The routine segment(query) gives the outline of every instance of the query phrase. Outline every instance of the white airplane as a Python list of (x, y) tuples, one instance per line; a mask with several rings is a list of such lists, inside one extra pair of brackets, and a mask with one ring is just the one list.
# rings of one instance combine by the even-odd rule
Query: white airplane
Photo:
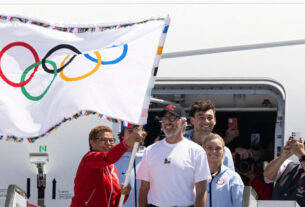
[[(238, 117), (240, 131), (243, 126), (251, 126), (249, 133), (260, 134), (260, 138), (263, 143), (271, 143), (273, 157), (278, 156), (286, 141), (293, 131), (305, 136), (305, 57), (305, 1), (290, 2), (282, 0), (256, 1), (247, 0), (239, 1), (204, 0), (194, 1), (130, 1), (126, 3), (118, 0), (100, 1), (96, 0), (86, 1), (27, 1), (17, 0), (12, 3), (8, 1), (0, 4), (0, 13), (22, 15), (56, 23), (80, 24), (132, 20), (141, 20), (153, 17), (163, 17), (170, 16), (171, 22), (159, 67), (152, 100), (147, 128), (153, 130), (146, 143), (151, 143), (158, 129), (154, 124), (154, 116), (167, 103), (178, 102), (187, 109), (195, 100), (211, 99), (217, 107), (217, 120), (219, 127), (226, 127), (227, 118)], [(44, 200), (45, 206), (69, 206), (73, 195), (73, 183), (78, 164), (84, 153), (88, 151), (87, 138), (91, 128), (100, 124), (106, 124), (113, 127), (117, 133), (121, 129), (117, 124), (106, 121), (95, 116), (88, 116), (67, 122), (47, 136), (34, 143), (12, 143), (4, 140), (0, 140), (0, 164), (1, 168), (0, 175), (0, 206), (4, 206), (8, 184), (16, 184), (30, 194), (30, 201), (37, 204), (37, 165), (30, 162), (30, 153), (42, 152), (48, 154), (48, 161), (44, 166), (46, 181)]]

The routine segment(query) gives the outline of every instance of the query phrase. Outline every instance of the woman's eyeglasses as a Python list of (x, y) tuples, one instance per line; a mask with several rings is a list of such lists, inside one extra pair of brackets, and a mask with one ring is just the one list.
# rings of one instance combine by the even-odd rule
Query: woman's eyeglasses
[(99, 137), (101, 138), (97, 138), (95, 139), (100, 141), (101, 142), (105, 142), (103, 143), (109, 142), (110, 143), (114, 143), (116, 139), (114, 138), (107, 138)]

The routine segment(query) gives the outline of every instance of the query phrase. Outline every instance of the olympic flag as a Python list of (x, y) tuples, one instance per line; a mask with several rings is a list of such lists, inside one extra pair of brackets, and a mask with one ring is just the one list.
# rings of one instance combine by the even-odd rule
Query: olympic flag
[(0, 15), (0, 137), (13, 136), (23, 138), (41, 136), (64, 119), (72, 116), (78, 112), (84, 110), (94, 111), (109, 117), (126, 121), (135, 124), (146, 124), (150, 99), (155, 77), (169, 22), (169, 18), (162, 18), (146, 20), (141, 22), (131, 22), (112, 25), (108, 24), (77, 27), (77, 25), (64, 25), (58, 26), (28, 18), (6, 16)]

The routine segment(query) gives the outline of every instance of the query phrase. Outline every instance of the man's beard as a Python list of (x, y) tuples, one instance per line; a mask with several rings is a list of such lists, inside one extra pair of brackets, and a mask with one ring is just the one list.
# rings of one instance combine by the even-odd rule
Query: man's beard
[(165, 131), (167, 130), (164, 130), (164, 133), (166, 137), (167, 138), (172, 139), (170, 138), (175, 138), (181, 131), (181, 129), (178, 128), (174, 129)]

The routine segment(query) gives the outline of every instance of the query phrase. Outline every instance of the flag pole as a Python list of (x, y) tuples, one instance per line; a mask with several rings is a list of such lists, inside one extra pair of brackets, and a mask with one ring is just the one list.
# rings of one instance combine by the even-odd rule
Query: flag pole
[[(125, 179), (124, 183), (124, 187), (128, 185), (128, 183), (132, 167), (133, 163), (134, 162), (136, 153), (139, 146), (139, 142), (135, 142), (133, 147), (132, 154), (130, 159), (128, 168)], [(125, 195), (121, 194), (119, 205), (119, 207), (122, 207), (125, 197)]]
[[(167, 15), (166, 20), (165, 18), (162, 34), (159, 41), (157, 53), (154, 63), (153, 67), (154, 73), (154, 78), (157, 74), (157, 71), (160, 60), (162, 53), (163, 48), (165, 40), (169, 25), (170, 21), (169, 15)], [(139, 142), (135, 142), (133, 148), (130, 160), (124, 183), (124, 186), (127, 186), (128, 184), (129, 179), (131, 171), (135, 158), (135, 156), (139, 146)], [(119, 207), (122, 207), (125, 197), (125, 195), (121, 195), (119, 203)], [(142, 129), (142, 126), (139, 128)], [(135, 193), (137, 193), (136, 191)], [(136, 200), (135, 202), (137, 202)]]

